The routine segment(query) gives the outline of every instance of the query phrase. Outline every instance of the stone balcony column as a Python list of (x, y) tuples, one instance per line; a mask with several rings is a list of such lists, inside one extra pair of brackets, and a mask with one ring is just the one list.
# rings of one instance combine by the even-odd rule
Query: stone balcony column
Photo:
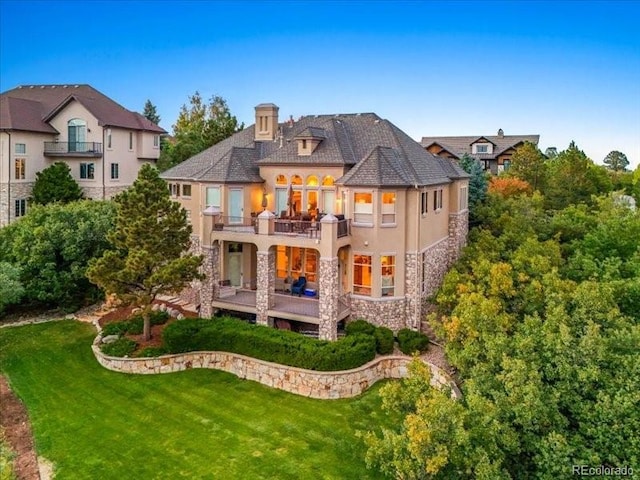
[(217, 298), (219, 294), (220, 266), (220, 244), (217, 240), (210, 245), (202, 245), (201, 252), (204, 257), (202, 268), (202, 272), (205, 276), (201, 283), (200, 306), (200, 316), (204, 318), (208, 318), (213, 316), (213, 309), (212, 304), (213, 300)]
[(256, 320), (258, 324), (272, 326), (274, 321), (268, 317), (268, 310), (274, 307), (275, 299), (275, 250), (271, 248), (267, 251), (257, 251), (257, 280), (256, 303)]
[(319, 265), (319, 338), (323, 340), (337, 340), (338, 299), (340, 294), (338, 257), (321, 257)]

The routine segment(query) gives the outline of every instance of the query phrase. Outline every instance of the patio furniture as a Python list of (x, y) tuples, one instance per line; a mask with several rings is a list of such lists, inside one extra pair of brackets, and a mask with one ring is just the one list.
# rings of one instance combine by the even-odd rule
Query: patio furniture
[(299, 297), (304, 293), (304, 289), (306, 285), (306, 277), (302, 276), (301, 276), (292, 284), (291, 293), (292, 295), (297, 293)]

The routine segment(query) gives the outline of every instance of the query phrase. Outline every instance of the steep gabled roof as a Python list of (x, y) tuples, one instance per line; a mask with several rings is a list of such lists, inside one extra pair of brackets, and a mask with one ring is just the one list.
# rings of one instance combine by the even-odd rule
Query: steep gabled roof
[[(0, 128), (10, 130), (45, 131), (43, 126), (72, 101), (76, 101), (83, 105), (98, 121), (100, 125), (161, 133), (166, 133), (164, 129), (154, 124), (138, 113), (126, 109), (89, 85), (32, 85), (17, 87), (0, 95), (3, 106), (5, 102), (9, 105), (9, 115), (1, 114), (0, 119)], [(20, 105), (25, 101), (36, 103), (40, 105), (39, 110), (35, 108), (14, 113), (13, 105)]]
[(59, 132), (50, 125), (42, 120), (46, 112), (42, 104), (36, 101), (19, 98), (14, 98), (2, 95), (0, 98), (0, 129), (27, 131), (58, 134)]
[[(412, 186), (437, 184), (450, 182), (455, 178), (468, 178), (467, 174), (456, 165), (448, 160), (434, 156), (389, 121), (382, 119), (373, 113), (356, 114), (317, 115), (301, 117), (297, 122), (280, 123), (277, 138), (272, 141), (254, 141), (255, 126), (239, 132), (163, 173), (162, 177), (168, 179), (188, 179), (231, 183), (243, 181), (247, 183), (262, 181), (258, 174), (260, 166), (274, 165), (291, 166), (340, 166), (351, 170), (335, 183), (356, 186)], [(311, 155), (300, 156), (295, 140), (299, 138), (319, 138), (323, 139)]]
[[(421, 143), (424, 148), (436, 144), (447, 150), (450, 153), (458, 157), (462, 157), (465, 153), (479, 159), (493, 159), (502, 153), (527, 141), (538, 145), (540, 135), (504, 135), (502, 136), (457, 136), (435, 137), (423, 137)], [(483, 139), (494, 145), (493, 154), (472, 154), (472, 145)]]

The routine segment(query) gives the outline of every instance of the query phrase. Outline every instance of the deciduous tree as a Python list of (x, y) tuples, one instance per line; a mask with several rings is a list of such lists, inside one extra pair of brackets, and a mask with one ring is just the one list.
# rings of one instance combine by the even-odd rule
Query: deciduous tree
[(527, 182), (532, 186), (534, 190), (538, 189), (542, 190), (544, 186), (546, 178), (546, 166), (544, 157), (536, 145), (530, 142), (526, 142), (516, 150), (512, 157), (512, 162), (508, 173)]
[(186, 253), (190, 243), (191, 227), (187, 221), (186, 211), (176, 202), (171, 200), (166, 184), (159, 176), (155, 168), (147, 164), (142, 167), (132, 187), (118, 195), (114, 200), (117, 212), (114, 229), (108, 236), (111, 246), (101, 257), (92, 261), (87, 272), (88, 278), (109, 294), (113, 294), (126, 305), (134, 305), (142, 309), (144, 321), (144, 339), (150, 339), (150, 320), (151, 304), (159, 294), (177, 292), (193, 279), (201, 278), (199, 270), (203, 257)]
[(55, 202), (66, 203), (82, 199), (83, 193), (77, 182), (73, 179), (69, 166), (63, 162), (57, 162), (52, 165), (39, 172), (36, 173), (36, 180), (33, 187), (31, 201), (34, 204), (44, 205)]
[(24, 293), (24, 288), (20, 281), (20, 270), (15, 266), (6, 262), (0, 262), (0, 316), (1, 316), (6, 307), (10, 305), (19, 303)]
[(189, 107), (185, 104), (181, 108), (177, 121), (173, 126), (173, 141), (167, 144), (164, 152), (158, 164), (160, 169), (164, 170), (181, 162), (225, 139), (240, 130), (244, 129), (244, 124), (239, 124), (236, 117), (232, 115), (225, 100), (219, 96), (212, 96), (208, 103), (204, 102), (198, 91), (193, 95), (189, 97)]

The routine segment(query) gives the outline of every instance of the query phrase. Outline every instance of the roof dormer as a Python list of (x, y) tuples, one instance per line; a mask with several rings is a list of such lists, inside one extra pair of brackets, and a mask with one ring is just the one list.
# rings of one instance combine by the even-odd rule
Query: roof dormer
[(472, 154), (492, 154), (494, 149), (495, 144), (485, 137), (480, 137), (470, 144), (472, 149)]
[(324, 128), (312, 127), (308, 127), (294, 137), (297, 142), (299, 156), (310, 156), (324, 139), (326, 139), (326, 134)]

